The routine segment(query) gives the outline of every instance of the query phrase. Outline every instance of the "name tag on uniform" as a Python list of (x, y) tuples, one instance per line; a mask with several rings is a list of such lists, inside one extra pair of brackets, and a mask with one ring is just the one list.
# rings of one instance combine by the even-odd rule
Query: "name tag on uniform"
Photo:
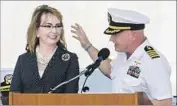
[(139, 67), (137, 66), (130, 66), (127, 72), (127, 74), (133, 77), (138, 78), (140, 74), (140, 72), (141, 72)]

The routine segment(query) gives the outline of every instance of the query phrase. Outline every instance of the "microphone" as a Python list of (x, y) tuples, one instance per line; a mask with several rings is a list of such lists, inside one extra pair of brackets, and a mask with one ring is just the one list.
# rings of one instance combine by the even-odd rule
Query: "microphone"
[(101, 49), (98, 53), (98, 58), (95, 62), (95, 63), (92, 64), (87, 67), (85, 73), (86, 78), (82, 87), (81, 92), (82, 94), (82, 91), (85, 92), (89, 90), (89, 87), (84, 87), (87, 79), (88, 79), (88, 78), (99, 65), (100, 65), (101, 61), (105, 60), (106, 59), (107, 59), (110, 54), (110, 53), (109, 49), (105, 48)]
[(107, 59), (110, 54), (110, 53), (109, 49), (105, 48), (104, 48), (100, 50), (98, 54), (98, 58), (95, 62), (95, 63), (92, 64), (87, 67), (88, 70), (85, 74), (85, 76), (87, 76), (91, 75), (96, 68), (99, 67), (99, 66), (101, 62), (102, 61), (106, 59)]
[[(86, 67), (86, 69), (85, 69), (81, 72), (80, 73), (80, 74), (68, 80), (61, 83), (53, 88), (52, 87), (48, 93), (51, 93), (60, 87), (64, 85), (69, 83), (74, 80), (85, 74), (86, 77), (87, 75), (87, 79), (89, 75), (90, 76), (96, 68), (100, 65), (101, 61), (107, 59), (110, 53), (109, 49), (105, 48), (104, 48), (100, 50), (98, 54), (98, 59), (95, 61), (96, 62)], [(88, 90), (87, 88), (86, 90)]]

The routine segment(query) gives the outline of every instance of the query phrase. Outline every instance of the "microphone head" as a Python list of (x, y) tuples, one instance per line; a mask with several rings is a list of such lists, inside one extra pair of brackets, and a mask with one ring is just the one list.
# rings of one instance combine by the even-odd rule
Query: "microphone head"
[(104, 60), (108, 58), (110, 54), (110, 53), (109, 49), (105, 48), (104, 48), (100, 50), (98, 54), (98, 57), (102, 57), (102, 60)]

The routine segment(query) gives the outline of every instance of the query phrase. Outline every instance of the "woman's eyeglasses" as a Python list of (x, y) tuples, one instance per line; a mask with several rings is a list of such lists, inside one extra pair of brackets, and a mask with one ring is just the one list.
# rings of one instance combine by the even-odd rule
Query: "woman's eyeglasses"
[(50, 25), (40, 25), (38, 26), (43, 27), (49, 29), (53, 29), (54, 28), (59, 29), (63, 27), (63, 25), (61, 24), (59, 25), (54, 25), (56, 26)]

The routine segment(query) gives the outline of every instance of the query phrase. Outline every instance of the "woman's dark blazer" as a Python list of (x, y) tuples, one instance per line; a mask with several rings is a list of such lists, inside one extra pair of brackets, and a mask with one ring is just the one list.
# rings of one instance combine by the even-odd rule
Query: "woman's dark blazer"
[[(40, 78), (38, 71), (37, 60), (36, 53), (31, 54), (30, 52), (25, 53), (19, 56), (17, 61), (13, 75), (12, 81), (10, 89), (11, 92), (31, 93), (44, 93), (49, 92), (51, 88), (53, 88), (59, 84), (72, 78), (78, 75), (79, 73), (79, 69), (78, 58), (76, 54), (70, 52), (59, 47), (58, 47), (56, 51), (51, 59), (44, 72), (42, 78)], [(79, 78), (67, 84), (60, 87), (52, 93), (77, 93), (79, 88)]]

